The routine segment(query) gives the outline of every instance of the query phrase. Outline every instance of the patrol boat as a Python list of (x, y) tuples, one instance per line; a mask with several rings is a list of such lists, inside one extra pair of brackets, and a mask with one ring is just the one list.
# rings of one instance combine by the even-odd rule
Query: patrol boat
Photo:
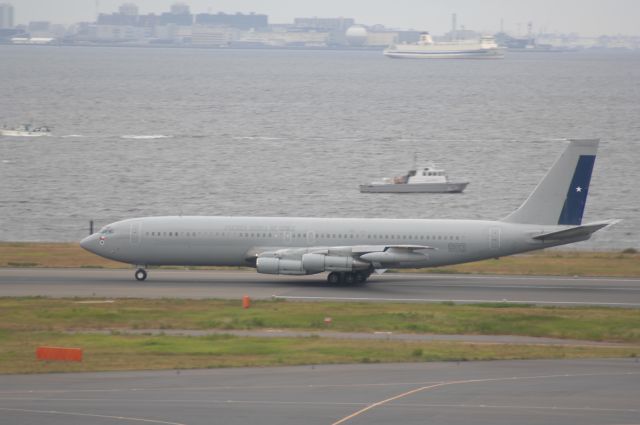
[(359, 186), (361, 193), (461, 193), (467, 186), (469, 182), (451, 182), (443, 169), (436, 168), (433, 164), (423, 168), (410, 170), (406, 175), (398, 176), (390, 178), (384, 178), (381, 180)]
[(11, 129), (4, 127), (0, 130), (0, 136), (26, 137), (38, 137), (48, 135), (50, 134), (50, 128), (46, 126), (34, 127), (30, 124), (25, 124)]

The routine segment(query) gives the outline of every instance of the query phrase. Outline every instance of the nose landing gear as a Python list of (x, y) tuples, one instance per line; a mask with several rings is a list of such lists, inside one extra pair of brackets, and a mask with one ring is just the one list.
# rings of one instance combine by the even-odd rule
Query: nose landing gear
[(138, 268), (135, 273), (135, 279), (139, 281), (143, 281), (147, 278), (147, 274), (146, 270), (142, 268)]

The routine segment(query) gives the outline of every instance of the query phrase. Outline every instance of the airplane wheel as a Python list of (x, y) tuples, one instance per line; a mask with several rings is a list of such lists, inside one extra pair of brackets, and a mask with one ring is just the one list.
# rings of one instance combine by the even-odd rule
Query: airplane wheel
[(145, 270), (143, 269), (139, 269), (135, 272), (135, 276), (136, 280), (141, 281), (143, 281), (147, 278), (147, 274)]
[(355, 281), (355, 278), (354, 273), (352, 273), (346, 272), (348, 273), (344, 273), (343, 280), (344, 284), (347, 285), (353, 285)]
[(367, 281), (368, 275), (365, 273), (359, 271), (354, 273), (354, 277), (355, 283), (360, 284), (361, 284)]
[(331, 272), (327, 277), (327, 280), (329, 284), (335, 285), (339, 284), (341, 282), (341, 278), (340, 274), (335, 272)]

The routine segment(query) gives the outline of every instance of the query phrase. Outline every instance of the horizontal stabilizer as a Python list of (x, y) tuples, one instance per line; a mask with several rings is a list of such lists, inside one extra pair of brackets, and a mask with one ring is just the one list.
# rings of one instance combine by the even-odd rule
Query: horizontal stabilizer
[(553, 232), (546, 233), (534, 236), (533, 239), (545, 241), (554, 240), (566, 240), (580, 238), (589, 236), (593, 233), (603, 228), (617, 223), (620, 220), (606, 220), (608, 221), (603, 221), (591, 223)]

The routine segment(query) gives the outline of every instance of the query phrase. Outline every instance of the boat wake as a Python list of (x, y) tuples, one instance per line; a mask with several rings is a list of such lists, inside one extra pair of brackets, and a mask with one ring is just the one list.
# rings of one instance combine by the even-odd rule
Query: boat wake
[(119, 137), (122, 139), (160, 139), (171, 138), (174, 136), (164, 135), (159, 134), (157, 135), (123, 135)]

